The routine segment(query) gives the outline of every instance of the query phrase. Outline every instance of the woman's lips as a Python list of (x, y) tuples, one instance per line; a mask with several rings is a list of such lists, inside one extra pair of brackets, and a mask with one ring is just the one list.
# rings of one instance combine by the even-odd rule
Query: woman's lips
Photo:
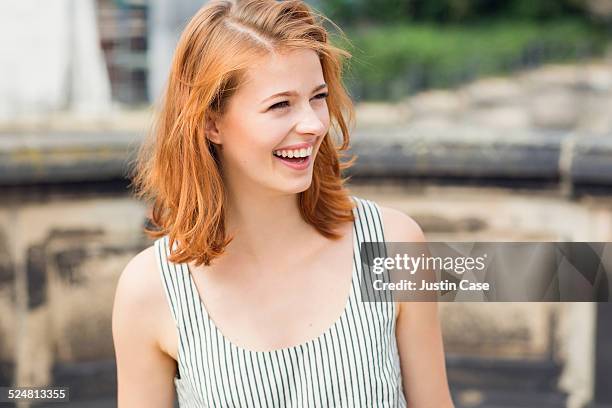
[(299, 158), (295, 158), (281, 157), (274, 155), (275, 159), (279, 160), (283, 164), (290, 168), (297, 170), (304, 170), (309, 167), (312, 155), (304, 157)]
[(286, 150), (295, 150), (304, 148), (306, 149), (313, 146), (315, 142), (305, 142), (301, 143), (284, 146), (275, 150), (275, 151)]

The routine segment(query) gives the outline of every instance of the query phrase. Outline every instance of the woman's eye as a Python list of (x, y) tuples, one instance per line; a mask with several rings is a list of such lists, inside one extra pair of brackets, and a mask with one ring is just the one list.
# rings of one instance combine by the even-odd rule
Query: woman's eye
[(283, 101), (278, 103), (277, 103), (271, 106), (270, 109), (274, 109), (282, 107), (287, 107), (288, 105), (288, 101)]
[[(283, 101), (273, 105), (268, 109), (271, 109), (284, 108), (289, 106), (289, 102), (287, 101)], [(327, 92), (316, 95), (314, 98), (319, 99), (324, 99), (328, 97), (328, 93)]]
[(326, 92), (324, 93), (322, 93), (315, 96), (315, 98), (320, 99), (324, 99), (328, 97), (328, 93)]

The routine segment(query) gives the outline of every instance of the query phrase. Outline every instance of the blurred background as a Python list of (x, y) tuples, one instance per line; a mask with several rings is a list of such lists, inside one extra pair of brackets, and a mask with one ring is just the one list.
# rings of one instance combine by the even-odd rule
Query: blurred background
[[(309, 3), (333, 19), (347, 35), (351, 44), (332, 38), (353, 54), (345, 82), (358, 109), (351, 150), (360, 157), (350, 172), (352, 193), (404, 211), (419, 222), (430, 241), (612, 241), (612, 0), (314, 0)], [(116, 377), (111, 331), (111, 310), (117, 277), (132, 256), (152, 243), (141, 233), (148, 210), (131, 196), (127, 174), (136, 149), (149, 129), (179, 33), (204, 0), (3, 0), (0, 4), (0, 336), (0, 386), (52, 385), (70, 386), (71, 407), (115, 407)], [(456, 407), (612, 407), (612, 309), (610, 303), (516, 303), (457, 303), (440, 305), (449, 377)]]

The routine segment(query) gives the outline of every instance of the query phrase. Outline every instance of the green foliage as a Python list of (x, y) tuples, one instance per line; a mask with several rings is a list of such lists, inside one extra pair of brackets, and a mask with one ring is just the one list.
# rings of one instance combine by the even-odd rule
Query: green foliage
[(584, 4), (585, 0), (378, 0), (374, 1), (362, 0), (323, 0), (321, 4), (325, 13), (334, 20), (346, 24), (357, 23), (366, 21), (387, 23), (396, 21), (431, 22), (466, 22), (481, 21), (489, 19), (502, 19), (511, 18), (523, 20), (548, 20), (565, 17), (573, 17), (588, 18), (588, 13)]
[(368, 99), (393, 98), (430, 87), (444, 87), (453, 86), (480, 76), (502, 73), (551, 61), (562, 61), (596, 54), (603, 49), (606, 39), (600, 33), (584, 23), (569, 20), (537, 24), (533, 23), (512, 21), (469, 25), (398, 24), (347, 29), (346, 33), (354, 45), (349, 82), (356, 96)]

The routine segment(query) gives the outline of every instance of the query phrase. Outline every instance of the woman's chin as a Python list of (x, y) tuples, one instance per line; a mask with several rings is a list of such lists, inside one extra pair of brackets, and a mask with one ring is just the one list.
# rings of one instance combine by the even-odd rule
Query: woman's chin
[(311, 186), (312, 182), (312, 178), (308, 178), (308, 179), (301, 182), (286, 183), (286, 184), (277, 187), (282, 191), (285, 193), (290, 194), (295, 194), (303, 192), (307, 190)]

